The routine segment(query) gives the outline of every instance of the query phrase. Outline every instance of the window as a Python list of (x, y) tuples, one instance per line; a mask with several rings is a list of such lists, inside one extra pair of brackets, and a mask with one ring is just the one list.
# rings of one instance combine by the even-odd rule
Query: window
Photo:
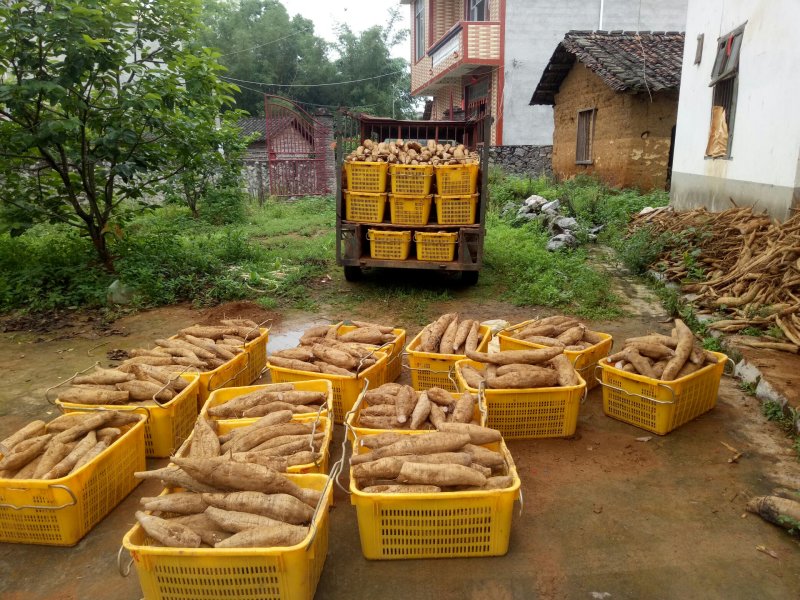
[(415, 40), (415, 60), (417, 61), (421, 60), (425, 53), (425, 0), (416, 0), (415, 5), (415, 20), (414, 24)]
[(470, 21), (485, 21), (489, 19), (488, 8), (488, 0), (469, 0), (467, 20)]
[(712, 157), (729, 157), (731, 153), (738, 87), (738, 73), (739, 59), (744, 29), (743, 25), (728, 34), (718, 39), (716, 56), (711, 75), (712, 99), (712, 107), (711, 128), (706, 155)]
[(464, 87), (464, 93), (466, 112), (467, 119), (479, 118), (486, 113), (489, 94), (489, 85), (490, 79), (489, 74), (485, 74), (475, 83)]
[(576, 153), (576, 164), (592, 164), (592, 141), (594, 130), (594, 125), (596, 109), (586, 109), (578, 112), (577, 132)]

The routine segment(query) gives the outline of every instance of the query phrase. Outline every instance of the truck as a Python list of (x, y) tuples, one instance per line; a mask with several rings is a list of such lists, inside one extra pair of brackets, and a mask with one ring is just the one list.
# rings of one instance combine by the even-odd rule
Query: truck
[[(459, 272), (462, 283), (469, 285), (477, 283), (483, 260), (483, 250), (485, 231), (485, 218), (488, 201), (488, 160), (491, 118), (487, 116), (478, 119), (461, 121), (399, 120), (361, 114), (357, 115), (345, 114), (338, 121), (335, 134), (336, 182), (335, 194), (336, 206), (336, 263), (344, 268), (344, 275), (347, 282), (360, 280), (364, 268), (420, 269)], [(434, 213), (427, 223), (411, 225), (392, 223), (390, 216), (379, 222), (367, 222), (347, 218), (347, 195), (344, 158), (357, 146), (368, 140), (379, 143), (398, 139), (419, 141), (423, 146), (428, 139), (440, 143), (463, 144), (467, 149), (479, 151), (480, 160), (476, 191), (478, 195), (474, 223), (450, 225), (437, 222)], [(447, 233), (458, 234), (452, 260), (421, 260), (412, 256), (403, 259), (387, 258), (373, 258), (370, 251), (370, 232), (410, 231), (412, 240), (424, 237), (426, 233)]]

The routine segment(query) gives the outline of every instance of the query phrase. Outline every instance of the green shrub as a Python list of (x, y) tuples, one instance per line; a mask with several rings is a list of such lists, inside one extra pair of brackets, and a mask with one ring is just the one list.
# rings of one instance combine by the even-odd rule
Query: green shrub
[(245, 198), (243, 192), (235, 187), (223, 187), (209, 190), (200, 200), (198, 209), (201, 219), (213, 225), (223, 225), (243, 222), (245, 218)]

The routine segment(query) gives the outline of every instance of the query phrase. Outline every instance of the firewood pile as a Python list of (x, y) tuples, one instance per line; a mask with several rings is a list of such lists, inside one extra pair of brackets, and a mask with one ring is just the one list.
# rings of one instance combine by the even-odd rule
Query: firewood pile
[(667, 233), (665, 248), (652, 267), (665, 275), (668, 280), (680, 283), (683, 293), (695, 295), (693, 302), (702, 309), (722, 314), (724, 318), (710, 324), (709, 328), (729, 333), (736, 333), (748, 328), (764, 330), (779, 328), (786, 339), (778, 341), (746, 341), (746, 345), (796, 352), (800, 349), (800, 213), (783, 223), (754, 213), (750, 207), (736, 207), (715, 214), (702, 208), (684, 212), (675, 212), (669, 207), (664, 207), (636, 216), (631, 223), (629, 232), (647, 226), (652, 232), (654, 238)]

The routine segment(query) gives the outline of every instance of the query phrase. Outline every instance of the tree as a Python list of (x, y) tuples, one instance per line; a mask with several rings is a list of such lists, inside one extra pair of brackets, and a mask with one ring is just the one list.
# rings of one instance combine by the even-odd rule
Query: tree
[[(196, 44), (200, 10), (199, 0), (43, 0), (0, 5), (0, 157), (0, 203), (45, 220), (66, 222), (88, 234), (103, 265), (113, 271), (113, 258), (106, 240), (113, 218), (123, 203), (141, 198), (160, 182), (185, 169), (186, 164), (180, 160), (180, 140), (188, 139), (198, 127), (209, 127), (222, 106), (232, 102), (234, 87), (219, 80), (221, 68), (212, 52)], [(216, 152), (215, 148), (197, 147), (196, 156)]]

